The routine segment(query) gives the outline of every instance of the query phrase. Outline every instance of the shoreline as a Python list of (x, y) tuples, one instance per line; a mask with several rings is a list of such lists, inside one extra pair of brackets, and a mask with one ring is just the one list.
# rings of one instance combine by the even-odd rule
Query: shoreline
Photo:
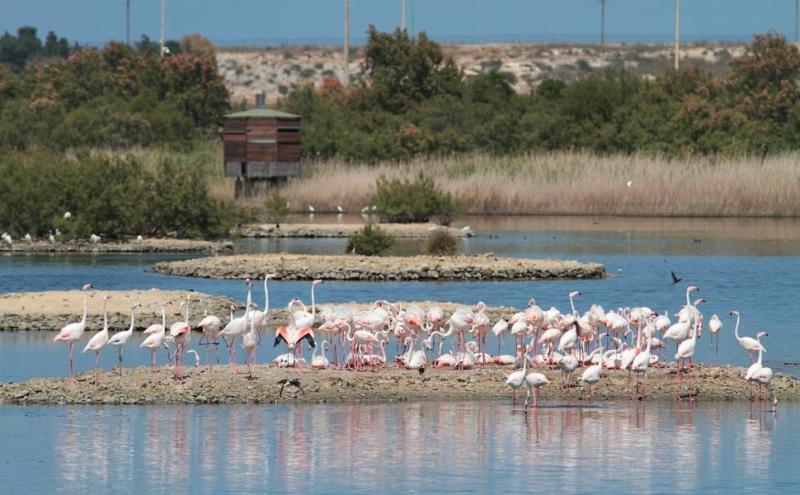
[(134, 240), (119, 242), (100, 242), (95, 244), (84, 241), (74, 241), (50, 243), (46, 241), (16, 241), (10, 247), (6, 244), (0, 245), (0, 254), (43, 254), (66, 253), (93, 254), (129, 254), (152, 253), (229, 253), (234, 251), (234, 244), (229, 241), (216, 241), (185, 239), (168, 239), (148, 238), (141, 241)]
[[(281, 223), (279, 228), (270, 223), (262, 223), (245, 225), (239, 229), (238, 234), (245, 238), (345, 238), (359, 231), (364, 227), (365, 223)], [(424, 239), (434, 230), (442, 229), (457, 237), (470, 237), (477, 235), (470, 230), (466, 231), (431, 223), (418, 224), (376, 223), (380, 229), (398, 238)]]
[[(130, 309), (132, 304), (139, 303), (143, 305), (136, 310), (134, 331), (143, 330), (152, 324), (161, 321), (160, 304), (165, 300), (172, 300), (173, 304), (165, 309), (168, 324), (183, 316), (178, 307), (186, 298), (187, 294), (192, 294), (192, 303), (190, 307), (192, 320), (199, 321), (202, 309), (224, 317), (229, 314), (229, 304), (237, 302), (225, 297), (210, 295), (198, 292), (151, 289), (147, 290), (105, 291), (92, 291), (92, 297), (88, 298), (87, 332), (103, 329), (103, 296), (109, 295), (108, 308), (109, 329), (113, 331), (127, 330), (130, 325)], [(13, 293), (0, 295), (0, 333), (19, 331), (58, 331), (66, 324), (80, 320), (83, 310), (82, 291), (56, 291)]]
[(241, 255), (209, 257), (180, 261), (158, 262), (153, 267), (153, 272), (170, 275), (218, 279), (259, 279), (266, 272), (274, 272), (277, 280), (311, 280), (316, 279), (339, 280), (380, 281), (395, 280), (399, 281), (516, 280), (583, 279), (603, 279), (606, 275), (604, 265), (597, 263), (582, 263), (575, 261), (544, 259), (498, 258), (492, 255), (444, 257), (431, 256), (387, 257), (370, 257), (354, 255), (301, 255), (280, 253), (282, 254)]
[[(172, 367), (158, 367), (156, 383), (150, 383), (151, 373), (148, 367), (125, 368), (121, 379), (116, 371), (101, 371), (99, 385), (93, 384), (94, 374), (91, 370), (78, 374), (73, 384), (62, 378), (48, 378), (0, 384), (0, 404), (54, 405), (73, 404), (97, 405), (102, 404), (135, 405), (196, 404), (343, 403), (442, 400), (506, 400), (511, 398), (511, 389), (505, 385), (505, 378), (514, 368), (493, 366), (464, 371), (429, 368), (421, 378), (417, 371), (388, 367), (365, 371), (325, 370), (318, 371), (307, 368), (304, 372), (260, 364), (253, 366), (253, 380), (247, 379), (247, 366), (240, 366), (241, 374), (235, 374), (228, 365), (215, 365), (210, 372), (206, 366), (186, 367), (186, 378), (182, 381), (175, 381)], [(748, 400), (748, 386), (742, 377), (746, 369), (727, 366), (698, 365), (679, 382), (675, 379), (674, 368), (654, 368), (647, 373), (647, 394), (643, 401), (687, 399), (690, 394), (698, 400)], [(605, 371), (595, 390), (595, 402), (630, 399), (626, 371)], [(551, 383), (539, 389), (540, 402), (551, 400), (590, 400), (588, 387), (582, 386), (560, 390), (560, 371), (543, 371)], [(771, 383), (771, 392), (781, 400), (800, 401), (800, 380), (777, 372)], [(285, 388), (281, 398), (279, 379), (300, 378), (304, 393), (292, 387)], [(519, 396), (524, 398), (524, 387)]]

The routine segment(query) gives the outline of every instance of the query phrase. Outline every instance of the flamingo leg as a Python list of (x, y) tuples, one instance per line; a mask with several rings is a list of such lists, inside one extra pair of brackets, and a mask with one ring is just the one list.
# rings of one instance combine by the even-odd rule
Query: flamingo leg
[(73, 355), (74, 343), (70, 342), (69, 346), (68, 361), (68, 382), (72, 382), (74, 381), (73, 374)]
[(99, 352), (96, 352), (94, 371), (95, 371), (95, 385), (99, 384), (98, 383), (99, 377)]

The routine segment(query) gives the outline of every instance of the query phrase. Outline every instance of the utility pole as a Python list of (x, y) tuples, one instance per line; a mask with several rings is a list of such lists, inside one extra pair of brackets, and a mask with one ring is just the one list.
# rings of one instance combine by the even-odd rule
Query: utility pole
[(350, 81), (349, 76), (349, 34), (350, 30), (349, 19), (349, 10), (350, 0), (344, 0), (344, 80), (345, 78), (344, 85), (348, 86)]
[(415, 38), (415, 2), (414, 0), (410, 0), (410, 35)]
[(401, 30), (404, 31), (406, 30), (406, 0), (401, 0)]
[(160, 5), (161, 9), (160, 10), (160, 56), (164, 57), (165, 47), (165, 0), (161, 0)]
[(130, 0), (126, 0), (126, 43), (129, 47), (130, 45)]
[(605, 47), (605, 12), (606, 0), (600, 0), (601, 8), (601, 20), (600, 41), (600, 45)]
[(674, 57), (674, 61), (675, 71), (679, 70), (679, 48), (680, 26), (680, 0), (675, 0), (675, 38)]

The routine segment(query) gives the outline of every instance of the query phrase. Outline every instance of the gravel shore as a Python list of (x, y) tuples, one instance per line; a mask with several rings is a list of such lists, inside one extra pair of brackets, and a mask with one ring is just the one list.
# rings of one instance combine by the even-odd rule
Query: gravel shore
[[(295, 223), (284, 223), (278, 228), (273, 224), (252, 224), (242, 227), (239, 232), (242, 237), (271, 238), (343, 238), (364, 228), (364, 223), (353, 224), (323, 223), (317, 224)], [(384, 231), (389, 233), (398, 238), (427, 238), (432, 230), (443, 229), (458, 237), (470, 237), (476, 234), (470, 230), (465, 231), (436, 224), (401, 224), (392, 223), (377, 225)]]
[[(11, 293), (0, 296), (0, 331), (57, 331), (68, 323), (80, 320), (83, 310), (82, 291), (48, 291), (44, 292)], [(113, 291), (92, 291), (88, 303), (87, 329), (101, 329), (103, 324), (103, 298), (106, 294), (111, 297), (108, 302), (109, 326), (112, 330), (123, 330), (129, 328), (131, 304), (139, 303), (143, 305), (136, 311), (135, 330), (142, 330), (157, 321), (161, 321), (160, 304), (167, 299), (174, 302), (166, 308), (168, 324), (179, 317), (179, 304), (191, 293), (186, 291), (168, 291), (152, 289), (147, 290)], [(190, 309), (195, 315), (191, 320), (196, 321), (200, 312), (207, 309), (209, 313), (223, 316), (229, 314), (229, 304), (236, 302), (224, 297), (212, 296), (197, 292), (191, 292), (192, 302)]]
[[(89, 371), (78, 375), (74, 384), (62, 379), (35, 379), (25, 382), (0, 384), (0, 404), (204, 404), (324, 402), (503, 399), (511, 397), (511, 389), (505, 385), (505, 378), (513, 369), (493, 366), (467, 371), (428, 369), (422, 378), (417, 372), (387, 366), (376, 371), (312, 370), (301, 371), (260, 365), (253, 367), (253, 380), (246, 379), (246, 367), (242, 367), (237, 375), (226, 365), (215, 365), (210, 371), (205, 367), (186, 367), (187, 377), (182, 381), (175, 381), (172, 368), (162, 367), (157, 370), (156, 383), (150, 384), (151, 373), (148, 367), (125, 369), (121, 378), (116, 371), (102, 371), (98, 386), (93, 383), (93, 372)], [(647, 400), (675, 400), (680, 394), (686, 398), (690, 394), (699, 400), (747, 400), (749, 387), (743, 379), (745, 369), (731, 367), (697, 366), (678, 383), (671, 368), (654, 369), (647, 373)], [(626, 372), (606, 372), (596, 387), (595, 400), (630, 399)], [(576, 387), (561, 391), (558, 372), (546, 371), (551, 383), (539, 390), (540, 400), (567, 399), (589, 399), (587, 387)], [(780, 400), (800, 400), (800, 384), (797, 379), (777, 373), (772, 381), (771, 390)], [(285, 389), (281, 398), (278, 381), (285, 378), (300, 378), (304, 393), (290, 386)]]
[(265, 272), (275, 273), (277, 279), (292, 280), (310, 280), (314, 279), (375, 281), (398, 280), (533, 280), (556, 279), (590, 279), (601, 278), (606, 274), (602, 264), (560, 260), (540, 259), (499, 258), (492, 256), (469, 256), (447, 257), (422, 256), (400, 257), (372, 257), (349, 255), (260, 254), (210, 257), (181, 261), (159, 262), (152, 268), (158, 273), (173, 275), (221, 279), (262, 278)]
[(46, 241), (18, 241), (9, 246), (4, 243), (0, 246), (0, 253), (54, 253), (119, 254), (148, 253), (228, 253), (233, 252), (234, 246), (232, 242), (224, 241), (212, 241), (181, 239), (168, 239), (148, 238), (141, 241), (132, 240), (128, 241), (91, 243), (83, 241), (50, 243)]

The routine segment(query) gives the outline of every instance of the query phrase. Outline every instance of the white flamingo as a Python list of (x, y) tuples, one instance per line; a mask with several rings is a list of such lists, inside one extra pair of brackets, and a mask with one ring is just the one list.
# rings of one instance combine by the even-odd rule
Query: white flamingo
[(89, 351), (96, 352), (94, 367), (95, 375), (95, 386), (98, 382), (99, 376), (99, 355), (102, 350), (109, 342), (109, 330), (107, 314), (107, 302), (110, 298), (108, 295), (104, 296), (103, 311), (103, 318), (104, 320), (103, 329), (92, 337), (83, 349), (82, 353)]
[(142, 305), (137, 303), (131, 306), (131, 321), (128, 330), (118, 332), (110, 338), (108, 345), (114, 346), (118, 348), (118, 363), (120, 376), (122, 376), (123, 360), (123, 348), (133, 334), (135, 323), (135, 310)]
[(82, 289), (83, 291), (83, 305), (84, 309), (82, 319), (78, 322), (69, 324), (62, 328), (53, 340), (54, 342), (61, 341), (65, 342), (69, 345), (68, 362), (68, 381), (71, 382), (74, 380), (73, 375), (73, 356), (74, 344), (81, 339), (85, 331), (88, 307), (87, 306), (87, 292), (94, 287), (90, 284), (85, 284)]
[(729, 315), (736, 316), (736, 321), (734, 335), (739, 343), (748, 353), (752, 362), (754, 362), (753, 353), (756, 353), (761, 350), (767, 351), (762, 344), (757, 339), (750, 337), (739, 337), (738, 330), (740, 322), (740, 313), (736, 310), (732, 310)]
[(162, 319), (162, 323), (149, 326), (149, 327), (143, 332), (149, 336), (140, 344), (140, 348), (147, 348), (151, 353), (151, 381), (155, 383), (156, 361), (156, 354), (159, 349), (165, 346), (166, 340), (166, 326), (165, 305), (172, 304), (171, 301), (166, 301), (161, 305)]

